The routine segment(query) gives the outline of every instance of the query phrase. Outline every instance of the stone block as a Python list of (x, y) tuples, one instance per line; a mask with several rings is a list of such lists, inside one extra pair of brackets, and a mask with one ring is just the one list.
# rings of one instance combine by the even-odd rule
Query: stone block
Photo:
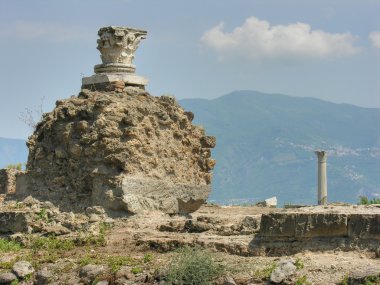
[(297, 238), (302, 237), (308, 238), (317, 237), (345, 237), (348, 235), (347, 230), (347, 215), (343, 214), (325, 213), (301, 213), (296, 215), (296, 226), (295, 235)]
[(348, 234), (350, 238), (373, 239), (380, 240), (380, 214), (353, 214), (349, 216), (348, 227)]
[(269, 214), (263, 214), (261, 219), (260, 232), (260, 236), (269, 237), (295, 237), (296, 219), (296, 214), (292, 213), (271, 213)]
[(19, 171), (15, 169), (0, 169), (0, 194), (7, 194), (14, 193), (16, 190), (16, 175), (21, 171)]
[(28, 232), (29, 219), (28, 215), (26, 212), (16, 211), (6, 211), (4, 212), (0, 212), (0, 233), (13, 233)]
[(20, 172), (16, 177), (15, 186), (17, 190), (15, 194), (19, 197), (25, 197), (29, 195), (30, 195), (30, 193), (28, 189), (28, 185), (30, 185), (30, 178), (28, 172)]
[(126, 73), (105, 73), (101, 74), (96, 74), (89, 77), (83, 77), (82, 80), (82, 86), (86, 87), (87, 86), (95, 85), (105, 83), (117, 82), (120, 81), (125, 83), (125, 85), (139, 86), (140, 85), (144, 86), (147, 85), (148, 81), (146, 78), (134, 74)]

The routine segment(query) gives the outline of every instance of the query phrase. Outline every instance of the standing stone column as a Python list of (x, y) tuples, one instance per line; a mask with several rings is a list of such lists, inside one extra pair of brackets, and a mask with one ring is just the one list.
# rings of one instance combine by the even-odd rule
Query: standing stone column
[(327, 152), (318, 150), (319, 151), (315, 151), (316, 154), (318, 158), (318, 205), (327, 205), (327, 165), (326, 167), (327, 161)]

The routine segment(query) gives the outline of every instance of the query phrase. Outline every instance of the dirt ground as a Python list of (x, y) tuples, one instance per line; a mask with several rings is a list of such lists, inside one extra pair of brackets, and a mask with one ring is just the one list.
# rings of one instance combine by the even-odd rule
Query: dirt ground
[[(87, 264), (105, 265), (109, 271), (101, 276), (111, 284), (165, 284), (160, 275), (168, 268), (171, 260), (176, 254), (175, 249), (185, 245), (200, 246), (205, 250), (210, 251), (215, 261), (225, 267), (224, 277), (216, 280), (216, 284), (231, 284), (224, 281), (227, 276), (232, 277), (236, 284), (268, 284), (270, 270), (280, 260), (287, 259), (295, 261), (298, 266), (295, 274), (285, 284), (313, 284), (318, 285), (339, 284), (350, 276), (364, 274), (380, 274), (380, 258), (377, 258), (374, 252), (362, 251), (305, 251), (289, 256), (248, 256), (246, 249), (249, 245), (255, 234), (257, 220), (261, 214), (273, 211), (285, 211), (280, 209), (253, 207), (222, 207), (211, 205), (204, 205), (196, 212), (187, 216), (170, 216), (157, 211), (125, 218), (115, 218), (101, 234), (89, 235), (74, 246), (65, 246), (39, 247), (35, 245), (0, 253), (0, 272), (8, 272), (16, 260), (30, 260), (35, 267), (36, 272), (44, 268), (53, 274), (50, 283), (34, 283), (35, 284), (97, 284), (94, 280), (89, 282), (80, 277), (81, 268)], [(115, 283), (120, 270), (127, 270), (122, 283)], [(57, 238), (61, 240), (75, 240), (76, 232)], [(12, 239), (21, 240), (26, 236), (16, 236)], [(34, 284), (31, 280), (19, 284)], [(250, 227), (244, 227), (247, 220)]]

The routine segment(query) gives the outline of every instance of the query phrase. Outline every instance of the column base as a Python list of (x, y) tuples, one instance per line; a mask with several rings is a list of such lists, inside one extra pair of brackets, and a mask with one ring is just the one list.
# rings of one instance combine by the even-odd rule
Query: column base
[(82, 77), (82, 88), (85, 89), (104, 91), (112, 91), (115, 86), (115, 83), (120, 82), (124, 82), (125, 87), (130, 86), (137, 87), (141, 89), (145, 89), (145, 85), (147, 85), (148, 81), (146, 78), (134, 74), (126, 73), (99, 73), (101, 74), (96, 74), (89, 77)]

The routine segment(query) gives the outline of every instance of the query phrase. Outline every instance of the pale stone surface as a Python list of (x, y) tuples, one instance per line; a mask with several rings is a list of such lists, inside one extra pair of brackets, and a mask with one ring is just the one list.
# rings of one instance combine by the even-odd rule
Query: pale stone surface
[(296, 270), (296, 266), (294, 264), (292, 260), (282, 260), (277, 263), (276, 267), (272, 272), (270, 276), (270, 281), (276, 284), (282, 283), (283, 282), (289, 278), (294, 274)]
[(127, 72), (134, 73), (135, 68), (131, 61), (134, 59), (134, 54), (137, 49), (138, 45), (141, 40), (146, 38), (147, 32), (142, 30), (125, 27), (111, 26), (102, 28), (98, 32), (99, 37), (97, 49), (101, 52), (101, 57), (103, 64), (95, 66), (95, 72), (98, 73)]
[(5, 272), (7, 273), (0, 273), (0, 284), (11, 284), (13, 280), (14, 281), (17, 280), (17, 276), (14, 274), (10, 272)]
[(81, 279), (90, 283), (94, 281), (96, 278), (98, 276), (106, 272), (107, 270), (106, 266), (100, 265), (89, 264), (82, 267), (79, 273), (79, 275)]
[(148, 81), (146, 78), (134, 74), (122, 73), (104, 73), (100, 74), (96, 74), (89, 77), (84, 77), (82, 80), (82, 85), (86, 86), (95, 84), (104, 83), (109, 83), (113, 82), (122, 81), (127, 85), (147, 85)]
[(272, 197), (267, 199), (263, 202), (265, 202), (265, 206), (270, 207), (277, 207), (277, 199), (276, 197)]
[(315, 152), (318, 158), (318, 205), (326, 205), (327, 203), (327, 165), (326, 167), (327, 159), (327, 152), (325, 151), (318, 151), (320, 150), (316, 151)]
[(18, 261), (13, 265), (12, 270), (19, 278), (23, 278), (30, 274), (34, 273), (34, 271), (35, 271), (33, 267), (29, 262), (25, 261)]

